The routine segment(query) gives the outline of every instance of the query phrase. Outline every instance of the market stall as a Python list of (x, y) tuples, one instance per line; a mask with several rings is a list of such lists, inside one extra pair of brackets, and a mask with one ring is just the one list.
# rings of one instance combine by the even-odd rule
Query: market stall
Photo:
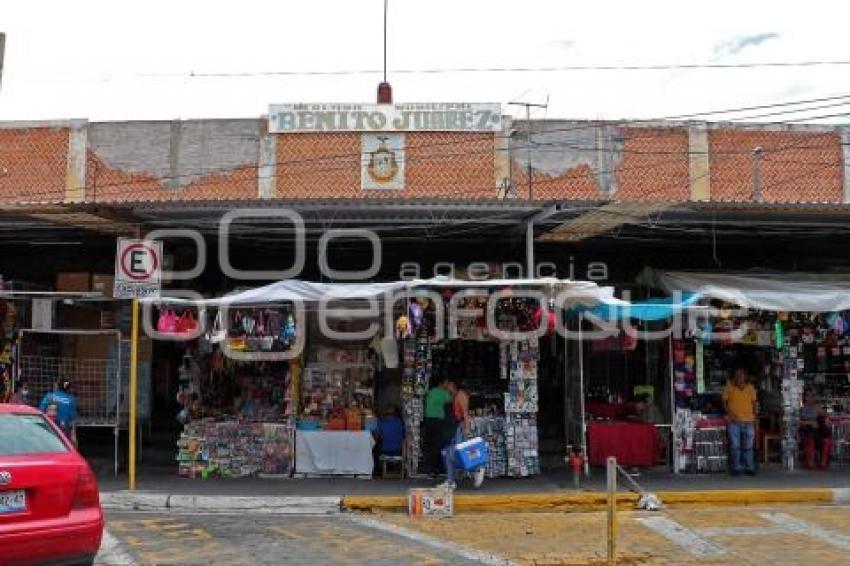
[[(179, 368), (177, 401), (180, 408), (176, 418), (185, 425), (178, 441), (178, 475), (192, 478), (266, 476), (286, 476), (291, 473), (293, 460), (293, 376), (298, 376), (300, 369), (299, 360), (269, 360), (268, 353), (284, 354), (294, 345), (298, 330), (293, 319), (291, 305), (285, 304), (243, 305), (236, 309), (218, 311), (212, 328), (186, 349)], [(237, 358), (225, 355), (225, 349), (242, 354)]]
[[(805, 465), (812, 466), (810, 429), (820, 417), (829, 431), (830, 441), (827, 445), (833, 463), (847, 460), (847, 418), (850, 414), (850, 287), (850, 276), (834, 274), (778, 273), (737, 273), (662, 272), (647, 270), (642, 280), (670, 293), (686, 291), (698, 294), (702, 301), (714, 305), (716, 316), (702, 323), (693, 336), (685, 337), (675, 345), (674, 363), (677, 395), (677, 470), (720, 471), (726, 468), (720, 463), (725, 457), (725, 426), (720, 418), (719, 393), (735, 367), (744, 366), (755, 380), (759, 393), (760, 412), (756, 439), (765, 459), (770, 457), (769, 438), (780, 438), (782, 462), (787, 469), (795, 469), (802, 457)], [(826, 464), (830, 458), (823, 458), (818, 464)]]
[(579, 339), (577, 350), (579, 374), (578, 407), (571, 412), (578, 420), (576, 444), (580, 444), (587, 457), (585, 461), (588, 466), (604, 466), (607, 457), (614, 456), (622, 466), (649, 467), (666, 461), (672, 425), (670, 365), (668, 359), (670, 318), (682, 311), (696, 307), (694, 297), (688, 296), (684, 300), (654, 299), (626, 304), (601, 304), (591, 308), (575, 308), (568, 313), (574, 317)]
[[(215, 416), (217, 427), (204, 412), (187, 426), (180, 447), (181, 468), (193, 476), (213, 475), (215, 469), (228, 469), (228, 475), (252, 475), (267, 467), (267, 453), (293, 455), (292, 474), (371, 476), (376, 402), (376, 356), (388, 364), (401, 353), (400, 395), (406, 435), (403, 455), (408, 474), (415, 475), (421, 458), (422, 399), (435, 378), (448, 374), (461, 379), (470, 393), (473, 432), (488, 439), (492, 448), (488, 470), (491, 476), (529, 476), (540, 472), (537, 438), (537, 360), (540, 355), (534, 330), (539, 328), (543, 299), (591, 306), (601, 302), (619, 304), (610, 288), (601, 288), (592, 283), (551, 279), (529, 280), (465, 281), (436, 278), (406, 282), (363, 284), (332, 284), (286, 281), (201, 302), (203, 307), (224, 313), (225, 325), (211, 329), (227, 352), (243, 353), (257, 347), (265, 355), (297, 345), (303, 356), (288, 363), (263, 389), (282, 388), (276, 402), (250, 392), (246, 395), (260, 406), (263, 419), (223, 413)], [(356, 301), (379, 298), (379, 336), (369, 344), (332, 342), (313, 329), (310, 310), (302, 307), (328, 301)], [(247, 308), (265, 307), (290, 303), (295, 325), (292, 342), (280, 345), (288, 331), (268, 332), (278, 326)], [(486, 320), (493, 316), (500, 332), (515, 332), (512, 338), (489, 336)], [(454, 292), (471, 289), (478, 291), (458, 302), (451, 302)], [(251, 455), (234, 455), (232, 435)], [(535, 296), (511, 296), (510, 289), (536, 290)], [(269, 433), (271, 424), (280, 425), (282, 432)], [(464, 312), (464, 316), (452, 318), (453, 309)], [(249, 366), (258, 362), (248, 359), (239, 363)], [(539, 334), (553, 331), (547, 323)], [(492, 292), (504, 293), (489, 301)], [(558, 294), (569, 290), (567, 300)], [(266, 332), (253, 335), (261, 326)], [(273, 319), (287, 321), (288, 315)]]
[[(464, 317), (443, 316), (443, 327), (431, 301), (421, 298), (415, 301), (423, 314), (407, 313), (406, 320), (422, 319), (422, 324), (413, 324), (409, 337), (403, 342), (403, 370), (402, 385), (404, 416), (407, 428), (407, 468), (414, 476), (422, 463), (422, 440), (420, 432), (423, 400), (428, 389), (442, 376), (459, 378), (471, 395), (472, 433), (484, 438), (490, 446), (489, 477), (509, 476), (520, 477), (538, 474), (540, 469), (537, 422), (538, 392), (539, 338), (553, 334), (558, 318), (554, 310), (582, 305), (588, 307), (600, 304), (621, 305), (625, 303), (614, 298), (612, 289), (599, 287), (591, 283), (543, 279), (537, 280), (462, 281), (431, 280), (416, 283), (415, 288), (420, 292), (429, 290), (441, 298), (444, 309), (450, 302)], [(488, 315), (494, 321), (498, 335), (492, 335), (486, 322)]]
[[(540, 469), (536, 417), (538, 407), (537, 390), (537, 361), (539, 354), (536, 337), (514, 341), (499, 341), (489, 335), (477, 316), (471, 323), (460, 322), (453, 339), (436, 340), (428, 334), (429, 325), (412, 329), (412, 335), (404, 344), (405, 349), (402, 392), (406, 428), (412, 432), (407, 439), (408, 469), (413, 476), (421, 465), (422, 447), (420, 428), (425, 392), (443, 376), (458, 380), (470, 396), (471, 430), (473, 435), (483, 437), (490, 446), (490, 457), (487, 469), (488, 477), (514, 476), (521, 477), (539, 474)], [(503, 328), (516, 329), (516, 316), (530, 315), (527, 305), (512, 301), (496, 308)], [(460, 303), (460, 308), (473, 312), (484, 307), (476, 298)]]

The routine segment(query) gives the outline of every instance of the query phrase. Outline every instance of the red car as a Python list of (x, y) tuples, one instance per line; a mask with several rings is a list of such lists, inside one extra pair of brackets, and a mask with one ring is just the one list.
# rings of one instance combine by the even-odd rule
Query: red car
[(0, 565), (32, 564), (92, 564), (101, 544), (104, 522), (97, 483), (90, 467), (56, 426), (38, 410), (24, 405), (0, 404)]

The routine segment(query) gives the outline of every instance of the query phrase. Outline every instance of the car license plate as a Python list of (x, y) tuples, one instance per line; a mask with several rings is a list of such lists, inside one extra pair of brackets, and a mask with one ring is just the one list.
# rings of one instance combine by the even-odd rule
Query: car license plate
[(11, 490), (7, 491), (0, 491), (0, 514), (7, 514), (25, 511), (26, 507), (26, 499), (24, 490)]

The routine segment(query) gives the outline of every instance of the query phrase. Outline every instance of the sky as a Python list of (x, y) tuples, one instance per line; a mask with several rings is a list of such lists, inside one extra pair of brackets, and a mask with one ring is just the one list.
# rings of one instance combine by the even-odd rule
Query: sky
[[(746, 63), (850, 59), (846, 33), (850, 3), (818, 0), (798, 1), (715, 0), (710, 2), (604, 0), (573, 2), (562, 0), (389, 0), (388, 66), (395, 102), (501, 102), (509, 115), (526, 112), (508, 102), (547, 103), (532, 113), (533, 118), (600, 119), (649, 119), (850, 94), (850, 66), (772, 68), (459, 73), (392, 73), (396, 70), (570, 66)], [(0, 95), (0, 120), (82, 119), (99, 120), (254, 117), (267, 113), (269, 103), (306, 102), (374, 102), (379, 74), (312, 75), (304, 74), (210, 77), (203, 74), (372, 70), (382, 68), (383, 0), (254, 1), (135, 0), (4, 0), (0, 12), (0, 31), (8, 34)], [(760, 119), (769, 121), (850, 112), (850, 104)], [(747, 118), (761, 113), (718, 114), (717, 118)], [(850, 122), (848, 115), (826, 120)]]

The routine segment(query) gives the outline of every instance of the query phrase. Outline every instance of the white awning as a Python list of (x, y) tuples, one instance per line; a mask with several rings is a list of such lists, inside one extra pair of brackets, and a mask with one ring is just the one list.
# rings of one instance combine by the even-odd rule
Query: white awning
[(744, 307), (770, 311), (831, 312), (850, 310), (850, 274), (777, 273), (769, 272), (746, 272), (734, 273), (671, 271), (666, 272), (648, 269), (641, 274), (640, 282), (663, 290), (669, 294), (676, 292), (694, 292), (706, 297), (725, 301)]
[[(382, 283), (323, 283), (294, 280), (281, 281), (253, 289), (236, 292), (222, 297), (200, 301), (202, 306), (233, 305), (260, 305), (278, 302), (318, 302), (324, 300), (367, 299), (387, 296), (394, 293), (407, 291), (414, 292), (418, 289), (439, 288), (467, 289), (472, 288), (515, 288), (519, 287), (541, 290), (550, 290), (556, 296), (561, 296), (566, 306), (574, 304), (594, 305), (601, 302), (621, 305), (626, 303), (614, 297), (613, 287), (600, 287), (595, 282), (564, 280), (552, 278), (530, 279), (507, 279), (472, 281), (434, 277), (436, 278)], [(178, 304), (188, 304), (194, 301), (176, 298), (143, 299), (143, 302), (168, 302)]]

